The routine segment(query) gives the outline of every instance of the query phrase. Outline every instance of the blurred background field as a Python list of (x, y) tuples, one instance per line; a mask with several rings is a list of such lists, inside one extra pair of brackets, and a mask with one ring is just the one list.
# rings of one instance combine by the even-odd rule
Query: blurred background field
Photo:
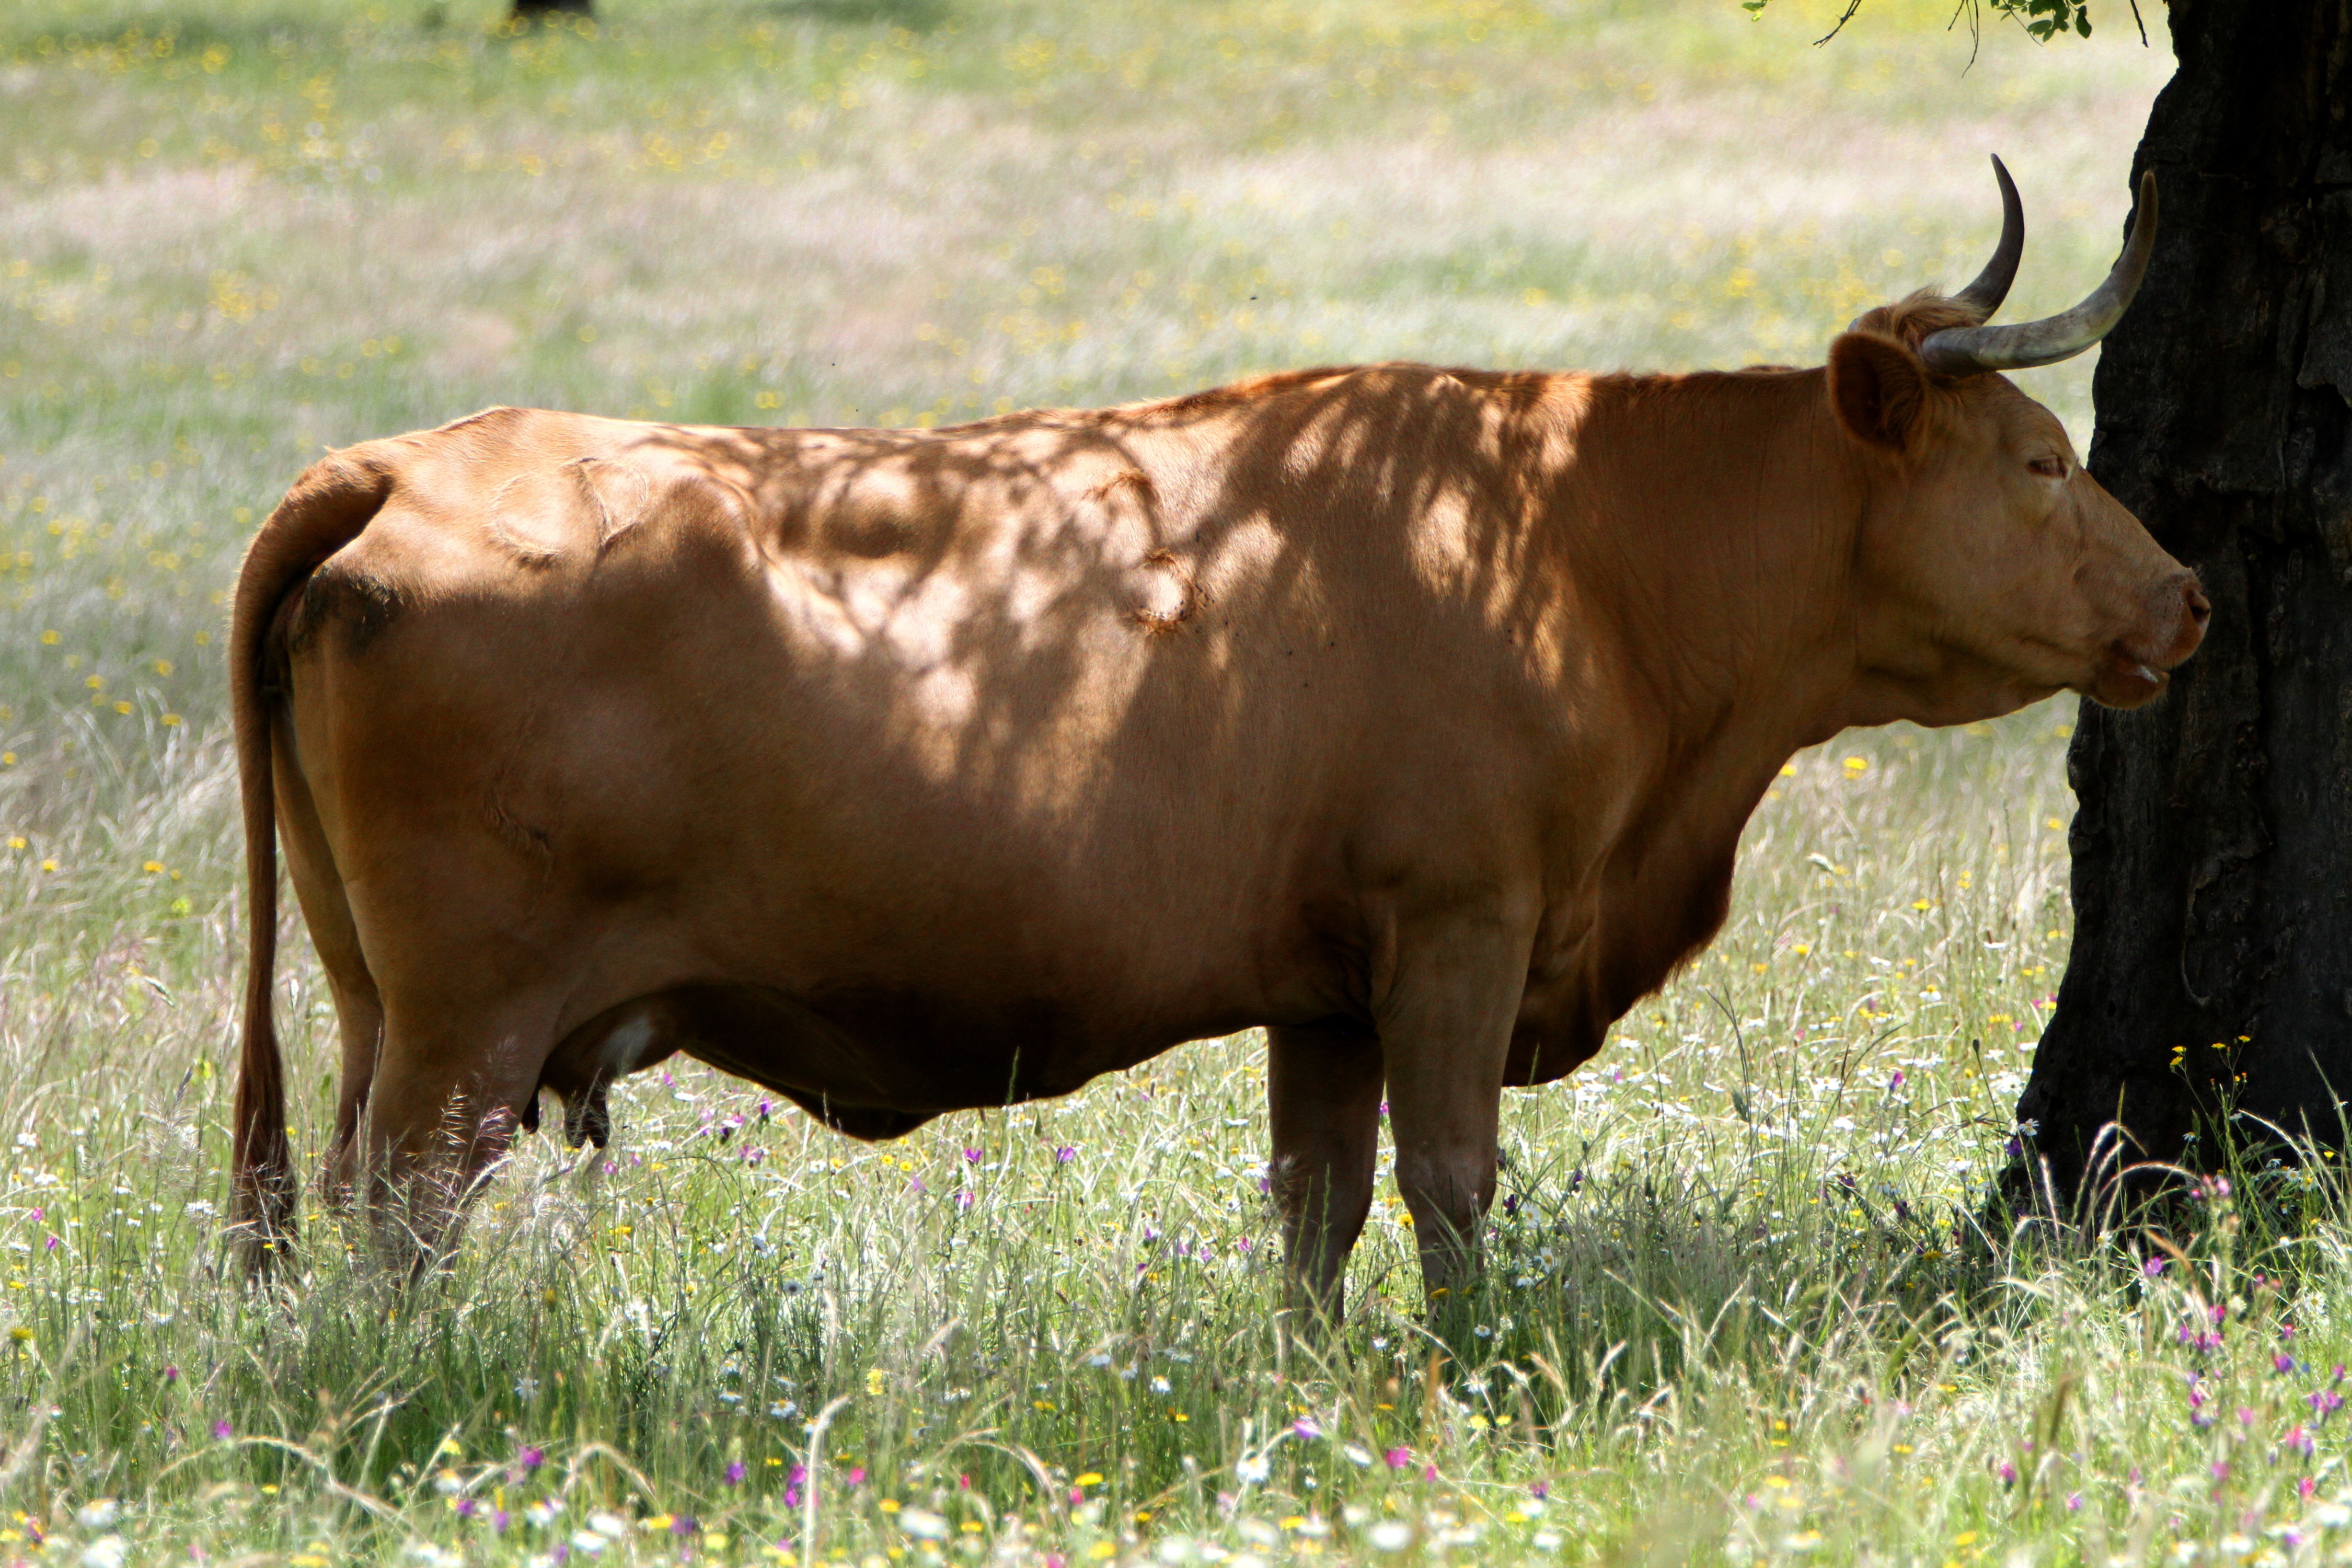
[[(2275, 1184), (2255, 1227), (2218, 1197), (2181, 1261), (1990, 1247), (1973, 1226), (2066, 950), (2064, 701), (1963, 731), (1853, 734), (1798, 759), (1754, 822), (1724, 938), (1570, 1083), (1510, 1097), (1494, 1270), (1468, 1335), (1441, 1347), (1419, 1325), (1408, 1221), (1386, 1188), (1354, 1269), (1355, 1321), (1320, 1354), (1279, 1342), (1258, 1043), (1193, 1046), (1067, 1101), (935, 1123), (899, 1145), (853, 1145), (699, 1068), (648, 1076), (615, 1097), (615, 1146), (583, 1160), (536, 1140), (488, 1197), (453, 1277), (402, 1298), (352, 1269), (316, 1209), (299, 1289), (263, 1299), (224, 1283), (218, 1237), (242, 906), (221, 655), (225, 594), (253, 524), (320, 449), (508, 403), (713, 423), (941, 424), (1011, 407), (1157, 396), (1280, 365), (1389, 359), (1561, 369), (1810, 363), (1864, 305), (1974, 273), (1999, 221), (1985, 153), (2002, 152), (2024, 188), (2031, 237), (2012, 316), (2071, 304), (2115, 255), (2133, 144), (2170, 61), (2115, 8), (2092, 39), (2041, 47), (1996, 28), (1976, 56), (1942, 5), (1875, 0), (1826, 48), (1834, 6), (1298, 0), (1158, 6), (1060, 0), (611, 0), (594, 21), (516, 31), (480, 0), (14, 0), (0, 15), (0, 1561), (341, 1560), (1370, 1560), (2041, 1562), (2313, 1560), (2344, 1521), (2328, 1345), (2352, 1340), (2330, 1188)], [(333, 1069), (327, 994), (299, 939), (281, 989), (303, 1147), (326, 1130)], [(2088, 446), (2090, 357), (2023, 377)]]

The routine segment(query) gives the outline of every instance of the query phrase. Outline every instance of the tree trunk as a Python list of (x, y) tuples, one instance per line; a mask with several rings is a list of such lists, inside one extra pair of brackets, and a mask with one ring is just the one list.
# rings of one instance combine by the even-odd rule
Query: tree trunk
[(2068, 762), (2079, 805), (2071, 836), (2076, 933), (2057, 1005), (2018, 1109), (2063, 1196), (2074, 1195), (2100, 1129), (2119, 1121), (2146, 1158), (2213, 1161), (2215, 1115), (2227, 1101), (2294, 1133), (2340, 1142), (2339, 1103), (2352, 1094), (2352, 0), (2174, 0), (2170, 16), (2179, 70), (2155, 105), (2132, 174), (2156, 170), (2161, 207), (2158, 247), (2146, 285), (2106, 343), (2096, 374), (2092, 471), (2202, 581), (2214, 607), (2207, 640), (2159, 702), (2128, 714), (2084, 703)]

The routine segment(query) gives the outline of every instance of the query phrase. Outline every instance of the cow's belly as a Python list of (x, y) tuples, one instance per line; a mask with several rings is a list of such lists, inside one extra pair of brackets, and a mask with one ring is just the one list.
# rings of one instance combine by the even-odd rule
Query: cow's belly
[(1070, 1092), (1100, 1072), (1145, 1059), (1181, 1041), (1129, 1032), (1109, 1048), (1082, 1049), (1055, 1038), (1056, 1021), (1044, 1015), (997, 1016), (922, 992), (834, 996), (818, 1005), (755, 984), (701, 984), (636, 998), (608, 1009), (570, 1033), (551, 1058), (543, 1080), (568, 1096), (682, 1053), (790, 1096), (845, 1109), (928, 1114), (1013, 1103)]
[(1113, 601), (1055, 636), (939, 653), (883, 636), (850, 639), (767, 576), (653, 610), (677, 584), (624, 584), (631, 602), (592, 610), (558, 643), (569, 670), (535, 683), (565, 695), (497, 775), (506, 814), (541, 833), (562, 895), (545, 907), (596, 936), (566, 1029), (624, 1004), (693, 987), (730, 987), (738, 1004), (663, 1017), (753, 1079), (908, 1109), (962, 1108), (1061, 1092), (1189, 1039), (1342, 1012), (1353, 1001), (1344, 804), (1330, 777), (1358, 726), (1339, 696), (1260, 679), (1198, 640), (1139, 630)]

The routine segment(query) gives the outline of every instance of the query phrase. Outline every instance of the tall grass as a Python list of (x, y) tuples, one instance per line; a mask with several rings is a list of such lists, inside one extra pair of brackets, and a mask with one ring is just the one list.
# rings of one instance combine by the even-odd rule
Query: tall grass
[[(258, 1293), (229, 1278), (218, 1232), (241, 904), (219, 651), (222, 596), (253, 521), (319, 448), (509, 401), (715, 422), (940, 422), (1002, 406), (1151, 395), (1283, 363), (1395, 357), (1533, 366), (1809, 361), (1860, 305), (1974, 271), (1995, 216), (1982, 153), (2009, 153), (2035, 226), (2018, 310), (2067, 303), (2113, 255), (2129, 148), (2165, 62), (2123, 37), (2046, 50), (1996, 37), (1973, 67), (1937, 9), (1874, 2), (1832, 48), (1811, 49), (1827, 9), (1413, 2), (1129, 7), (943, 0), (612, 0), (595, 26), (506, 32), (488, 2), (19, 0), (0, 17), (0, 1561), (1697, 1561), (1990, 1562), (2316, 1561), (2345, 1529), (2336, 1389), (2352, 1300), (2334, 1168), (2240, 1172), (2236, 1189), (2183, 1195), (2154, 1240), (2094, 1243), (2049, 1220), (1978, 1228), (2066, 941), (2060, 707), (1956, 732), (1851, 735), (1797, 761), (1750, 826), (1732, 921), (1718, 943), (1569, 1083), (1510, 1097), (1488, 1272), (1456, 1322), (1422, 1319), (1408, 1215), (1385, 1193), (1353, 1266), (1351, 1321), (1320, 1344), (1286, 1336), (1265, 1195), (1262, 1043), (1198, 1044), (1061, 1102), (946, 1120), (884, 1147), (850, 1144), (698, 1068), (646, 1076), (617, 1090), (610, 1152), (530, 1142), (484, 1194), (451, 1271), (404, 1292), (368, 1273), (315, 1205), (294, 1279)], [(280, 991), (306, 1157), (331, 1110), (332, 1016), (299, 941)], [(2087, 364), (2032, 378), (2085, 441)]]

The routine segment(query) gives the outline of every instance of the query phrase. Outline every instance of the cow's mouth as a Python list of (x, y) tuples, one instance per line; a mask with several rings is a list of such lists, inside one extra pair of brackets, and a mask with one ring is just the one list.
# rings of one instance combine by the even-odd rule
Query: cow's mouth
[(2193, 577), (2184, 574), (2182, 580), (2166, 593), (2179, 592), (2178, 606), (2164, 629), (2145, 637), (2129, 634), (2110, 643), (2084, 690), (2102, 705), (2121, 709), (2137, 708), (2155, 699), (2168, 687), (2172, 671), (2186, 661), (2200, 644), (2210, 616), (2210, 604)]
[(2086, 692), (2105, 707), (2127, 710), (2142, 706), (2162, 693), (2169, 684), (2170, 672), (2136, 657), (2118, 646), (2103, 663)]

